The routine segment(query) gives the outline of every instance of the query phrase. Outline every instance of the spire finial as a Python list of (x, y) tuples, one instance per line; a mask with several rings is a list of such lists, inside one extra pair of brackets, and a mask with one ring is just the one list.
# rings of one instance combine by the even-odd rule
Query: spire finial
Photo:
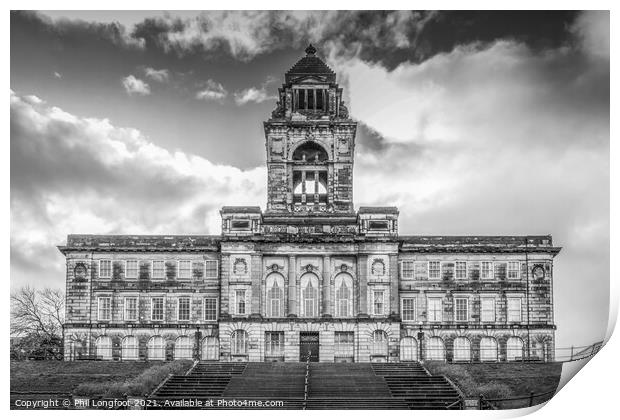
[(309, 44), (305, 51), (307, 55), (315, 55), (316, 51), (317, 51), (315, 47), (311, 44)]

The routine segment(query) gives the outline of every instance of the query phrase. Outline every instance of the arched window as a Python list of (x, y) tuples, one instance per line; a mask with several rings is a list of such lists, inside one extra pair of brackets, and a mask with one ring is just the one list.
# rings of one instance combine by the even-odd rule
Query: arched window
[(523, 352), (524, 344), (522, 339), (518, 337), (514, 336), (507, 339), (507, 361), (523, 360)]
[(408, 336), (401, 339), (400, 346), (400, 361), (418, 361), (418, 344), (416, 339), (410, 336)]
[(137, 337), (131, 336), (127, 336), (123, 338), (121, 345), (121, 352), (122, 350), (121, 356), (122, 360), (139, 360), (139, 346)]
[(284, 282), (284, 278), (279, 274), (273, 273), (268, 276), (266, 280), (267, 300), (266, 304), (268, 317), (280, 317), (284, 316), (283, 310)]
[(165, 360), (165, 343), (164, 339), (160, 336), (154, 336), (150, 338), (147, 344), (147, 357), (149, 361), (156, 360)]
[(352, 276), (342, 273), (335, 276), (335, 284), (336, 298), (335, 302), (336, 308), (336, 317), (352, 317), (352, 295), (353, 287)]
[(181, 336), (176, 339), (174, 350), (174, 356), (175, 360), (186, 359), (192, 359), (193, 348), (193, 344), (191, 338), (187, 336)]
[(231, 335), (231, 351), (233, 355), (248, 355), (248, 346), (247, 344), (248, 338), (247, 332), (243, 330), (235, 330)]
[(306, 273), (301, 278), (301, 300), (302, 316), (307, 318), (318, 317), (318, 297), (319, 295), (318, 278), (314, 273)]
[(482, 337), (480, 341), (480, 361), (497, 361), (498, 357), (497, 341), (492, 337)]
[(445, 347), (443, 341), (440, 337), (435, 336), (428, 339), (426, 350), (426, 356), (427, 360), (445, 360)]
[(101, 336), (96, 339), (95, 345), (96, 349), (96, 357), (105, 360), (112, 360), (112, 339), (108, 336)]
[(219, 348), (219, 341), (217, 337), (207, 337), (203, 340), (202, 347), (202, 360), (219, 360), (220, 349)]
[(388, 356), (388, 338), (386, 333), (382, 330), (375, 330), (372, 335), (371, 342), (371, 356)]
[(471, 345), (469, 340), (465, 337), (457, 337), (454, 341), (454, 350), (453, 361), (471, 361)]
[(316, 162), (324, 162), (328, 160), (328, 155), (326, 151), (322, 146), (317, 143), (312, 141), (308, 141), (298, 146), (294, 151), (292, 156), (293, 160), (298, 161), (303, 161), (311, 163)]

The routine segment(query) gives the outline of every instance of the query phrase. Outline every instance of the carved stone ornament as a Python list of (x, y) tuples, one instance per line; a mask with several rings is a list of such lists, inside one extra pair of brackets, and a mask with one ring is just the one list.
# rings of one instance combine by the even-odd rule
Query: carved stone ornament
[(74, 277), (77, 279), (84, 279), (87, 275), (87, 269), (85, 265), (85, 264), (80, 262), (75, 265), (74, 272)]
[(532, 275), (534, 279), (539, 280), (544, 278), (545, 274), (545, 270), (543, 266), (541, 265), (537, 265), (533, 267), (532, 271)]
[(283, 142), (281, 138), (273, 138), (272, 141), (272, 148), (271, 146), (272, 153), (277, 154), (283, 154)]
[(318, 270), (318, 267), (316, 267), (311, 264), (308, 264), (304, 267), (307, 272), (312, 272), (314, 270)]
[(271, 270), (273, 272), (279, 272), (279, 271), (284, 269), (284, 267), (282, 266), (280, 266), (276, 263), (274, 263), (269, 266), (269, 270)]
[(372, 264), (371, 267), (371, 271), (372, 275), (378, 276), (382, 276), (385, 275), (385, 265), (382, 259), (374, 259)]
[(283, 118), (285, 114), (284, 108), (281, 103), (281, 101), (277, 101), (276, 106), (276, 107), (272, 112), (272, 118)]
[(343, 101), (341, 101), (339, 108), (339, 115), (340, 117), (345, 119), (349, 118), (349, 112), (347, 107), (345, 106), (345, 102)]
[(247, 262), (242, 258), (236, 258), (234, 263), (233, 266), (233, 273), (236, 274), (247, 274)]

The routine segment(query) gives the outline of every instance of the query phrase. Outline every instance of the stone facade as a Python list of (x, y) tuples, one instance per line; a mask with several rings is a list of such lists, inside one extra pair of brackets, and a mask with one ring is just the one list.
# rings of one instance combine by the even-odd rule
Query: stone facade
[(114, 360), (195, 358), (207, 360), (290, 361), (306, 360), (355, 362), (433, 359), (455, 361), (554, 360), (553, 259), (560, 251), (549, 236), (403, 236), (398, 233), (398, 210), (393, 207), (362, 207), (356, 212), (353, 206), (353, 170), (356, 124), (349, 116), (333, 72), (316, 55), (315, 49), (309, 46), (304, 57), (287, 72), (273, 116), (264, 123), (268, 174), (268, 204), (264, 212), (258, 207), (223, 207), (221, 235), (169, 236), (137, 236), (69, 235), (66, 244), (59, 247), (67, 261), (65, 342), (66, 358), (95, 357)]

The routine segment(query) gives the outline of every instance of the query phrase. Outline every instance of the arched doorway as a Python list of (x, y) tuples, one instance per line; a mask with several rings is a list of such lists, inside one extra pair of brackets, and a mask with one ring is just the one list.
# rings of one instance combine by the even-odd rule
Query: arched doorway
[(416, 339), (412, 337), (408, 336), (401, 339), (400, 346), (400, 361), (418, 361), (418, 344)]

